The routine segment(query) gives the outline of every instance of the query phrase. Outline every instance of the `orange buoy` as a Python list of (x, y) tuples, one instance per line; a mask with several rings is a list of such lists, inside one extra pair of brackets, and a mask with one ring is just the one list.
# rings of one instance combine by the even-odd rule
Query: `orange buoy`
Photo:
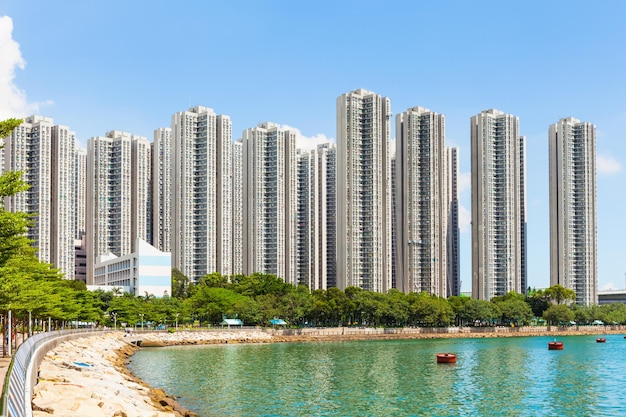
[(606, 338), (597, 338), (596, 341), (598, 343), (604, 343), (606, 342)]
[(451, 353), (441, 353), (437, 354), (437, 363), (456, 363), (456, 355)]
[(563, 350), (564, 346), (563, 342), (559, 342), (555, 341), (553, 342), (549, 342), (548, 345), (548, 349), (551, 350)]

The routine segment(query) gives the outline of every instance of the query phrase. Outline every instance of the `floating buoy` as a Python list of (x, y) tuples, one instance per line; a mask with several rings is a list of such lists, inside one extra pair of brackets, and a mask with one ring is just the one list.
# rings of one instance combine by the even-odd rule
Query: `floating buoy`
[(596, 341), (598, 343), (604, 343), (606, 342), (606, 338), (597, 338)]
[(563, 350), (564, 346), (563, 342), (559, 342), (555, 341), (553, 342), (549, 342), (548, 345), (548, 349), (551, 350)]
[(437, 354), (437, 363), (456, 363), (456, 355), (451, 353), (441, 353)]

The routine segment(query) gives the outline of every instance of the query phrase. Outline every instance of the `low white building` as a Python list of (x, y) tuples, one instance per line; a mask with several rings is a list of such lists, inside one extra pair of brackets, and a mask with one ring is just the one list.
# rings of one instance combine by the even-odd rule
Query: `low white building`
[(171, 253), (161, 251), (141, 239), (137, 239), (136, 247), (137, 251), (133, 253), (119, 257), (111, 253), (106, 253), (99, 256), (95, 259), (94, 285), (88, 285), (89, 290), (101, 289), (108, 291), (117, 288), (134, 295), (152, 295), (159, 297), (171, 295)]

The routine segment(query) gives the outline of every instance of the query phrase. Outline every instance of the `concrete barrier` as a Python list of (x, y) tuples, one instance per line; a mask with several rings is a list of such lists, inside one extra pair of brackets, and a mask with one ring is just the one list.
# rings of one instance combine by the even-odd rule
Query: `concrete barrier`
[(46, 353), (65, 341), (97, 334), (101, 334), (101, 331), (94, 331), (90, 329), (74, 329), (42, 333), (29, 337), (17, 349), (9, 366), (4, 382), (0, 404), (0, 417), (32, 417), (32, 396), (33, 388), (37, 381), (39, 367)]

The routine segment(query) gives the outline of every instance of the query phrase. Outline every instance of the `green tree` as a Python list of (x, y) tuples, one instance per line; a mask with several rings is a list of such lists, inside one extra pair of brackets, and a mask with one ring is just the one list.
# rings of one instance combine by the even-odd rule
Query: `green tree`
[(511, 297), (499, 302), (494, 303), (500, 311), (501, 317), (501, 322), (504, 324), (512, 323), (517, 325), (529, 323), (533, 316), (533, 313), (528, 303), (518, 297)]
[(621, 324), (626, 323), (626, 305), (621, 303), (610, 303), (612, 304), (601, 305), (598, 309), (600, 313), (598, 319), (601, 320), (607, 324), (615, 324), (613, 323)]
[(280, 317), (284, 319), (289, 325), (300, 325), (312, 309), (313, 302), (313, 298), (307, 287), (304, 285), (299, 285), (280, 299), (279, 305), (280, 313)]
[(15, 128), (19, 126), (23, 121), (22, 119), (18, 119), (13, 118), (2, 121), (0, 121), (0, 138), (4, 138), (9, 136)]
[(576, 293), (572, 289), (566, 288), (558, 284), (548, 287), (544, 292), (545, 296), (548, 301), (558, 304), (567, 303), (576, 301)]
[(247, 276), (243, 275), (237, 275), (233, 277), (233, 281), (230, 287), (232, 290), (246, 296), (252, 296), (252, 297), (269, 294), (282, 295), (286, 294), (293, 286), (293, 285), (286, 283), (280, 278), (274, 275), (257, 272)]
[(439, 297), (422, 292), (423, 293), (411, 293), (408, 295), (410, 316), (409, 321), (418, 325), (435, 326), (446, 326), (451, 324), (454, 320), (455, 314), (447, 300)]
[(463, 323), (470, 323), (474, 324), (476, 322), (491, 324), (491, 322), (499, 316), (499, 312), (494, 303), (485, 300), (469, 299), (465, 303), (464, 308), (461, 309), (459, 313)]
[(544, 290), (529, 289), (526, 297), (526, 301), (530, 306), (533, 312), (534, 316), (538, 317), (542, 317), (544, 311), (548, 309), (550, 303), (545, 294)]
[(582, 324), (589, 324), (592, 320), (592, 312), (591, 307), (576, 304), (572, 304), (571, 308), (574, 314), (574, 319), (577, 323)]
[(223, 314), (231, 317), (238, 313), (236, 306), (248, 297), (235, 292), (229, 289), (204, 286), (198, 286), (193, 296), (188, 300), (193, 313), (204, 319), (212, 323), (221, 323)]
[(551, 325), (567, 324), (575, 318), (574, 312), (567, 306), (562, 304), (554, 304), (549, 307), (543, 314), (543, 318)]
[(172, 297), (181, 299), (183, 300), (189, 297), (190, 293), (190, 286), (192, 285), (189, 278), (176, 268), (172, 268), (172, 284), (171, 282), (172, 289)]

